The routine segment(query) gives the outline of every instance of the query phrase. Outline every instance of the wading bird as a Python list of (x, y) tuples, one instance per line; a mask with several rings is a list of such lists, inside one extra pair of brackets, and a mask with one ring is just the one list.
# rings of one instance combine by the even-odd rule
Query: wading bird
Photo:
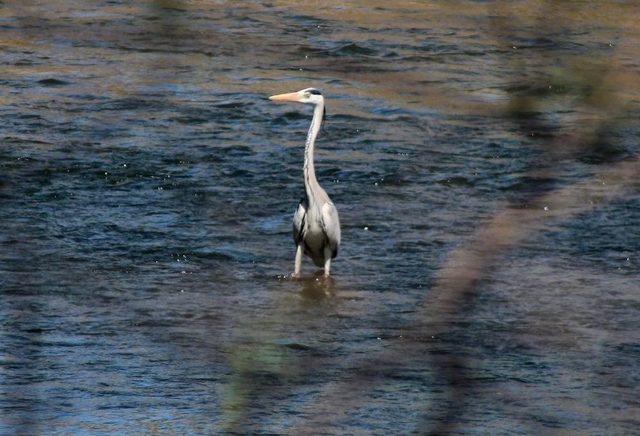
[(329, 278), (331, 260), (337, 256), (341, 235), (339, 219), (337, 210), (325, 191), (319, 184), (316, 178), (314, 164), (314, 149), (315, 141), (325, 114), (324, 99), (319, 90), (312, 88), (308, 88), (297, 92), (270, 96), (270, 101), (297, 102), (315, 105), (313, 118), (308, 133), (305, 147), (303, 173), (306, 195), (300, 202), (293, 219), (293, 236), (296, 246), (296, 252), (293, 277), (300, 277), (300, 273), (303, 253), (311, 258), (316, 266), (324, 268), (324, 276)]

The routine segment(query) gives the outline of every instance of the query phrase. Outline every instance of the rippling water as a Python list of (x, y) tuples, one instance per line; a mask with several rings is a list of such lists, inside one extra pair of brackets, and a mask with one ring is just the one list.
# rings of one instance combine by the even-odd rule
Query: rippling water
[[(14, 2), (0, 4), (1, 63), (0, 234), (0, 433), (49, 433), (129, 431), (183, 433), (238, 431), (285, 433), (311, 417), (323, 390), (341, 382), (357, 362), (403, 341), (446, 258), (494, 213), (525, 198), (529, 191), (561, 186), (588, 177), (602, 165), (638, 155), (638, 51), (637, 10), (606, 1), (586, 15), (580, 10), (563, 26), (536, 36), (545, 7), (562, 18), (568, 12), (542, 2), (511, 9), (502, 3), (339, 2), (184, 2), (167, 0), (130, 6), (116, 1)], [(480, 298), (458, 329), (441, 343), (448, 353), (465, 357), (473, 387), (464, 394), (468, 404), (452, 419), (459, 429), (479, 433), (563, 430), (622, 433), (636, 431), (640, 422), (640, 260), (640, 201), (636, 191), (535, 233), (507, 255), (480, 287)], [(528, 177), (544, 160), (544, 152), (496, 108), (508, 104), (518, 66), (543, 76), (576, 63), (588, 74), (605, 74), (580, 60), (616, 58), (617, 95), (631, 103), (615, 120), (606, 147), (562, 162), (549, 187)], [(315, 282), (309, 260), (302, 265), (307, 279), (297, 282), (284, 278), (293, 269), (292, 214), (303, 191), (301, 172), (304, 137), (311, 115), (309, 107), (272, 104), (266, 96), (311, 86), (321, 88), (327, 98), (328, 118), (317, 147), (318, 178), (337, 205), (343, 226), (343, 246), (333, 266), (334, 284)], [(430, 427), (450, 405), (446, 386), (425, 356), (372, 385), (360, 403), (339, 419), (324, 418), (323, 432), (405, 433)], [(549, 121), (570, 130), (586, 117), (601, 116), (559, 105), (545, 114)], [(522, 22), (517, 31), (499, 24), (513, 16)]]

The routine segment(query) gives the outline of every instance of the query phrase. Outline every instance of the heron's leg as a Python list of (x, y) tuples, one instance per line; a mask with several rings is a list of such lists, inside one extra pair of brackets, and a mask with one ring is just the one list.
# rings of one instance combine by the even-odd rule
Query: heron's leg
[(302, 244), (298, 244), (296, 252), (295, 260), (293, 277), (297, 277), (296, 278), (300, 277), (301, 266), (302, 260), (302, 256), (303, 252), (302, 248)]
[(330, 274), (330, 267), (332, 255), (332, 251), (330, 247), (327, 245), (324, 249), (324, 256), (325, 260), (324, 265), (324, 276), (329, 278)]

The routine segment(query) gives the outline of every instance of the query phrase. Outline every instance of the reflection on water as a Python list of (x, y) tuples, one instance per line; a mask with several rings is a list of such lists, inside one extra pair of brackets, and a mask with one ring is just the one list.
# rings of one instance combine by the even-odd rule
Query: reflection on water
[(335, 296), (336, 290), (335, 292), (334, 278), (317, 277), (303, 278), (300, 282), (301, 285), (300, 290), (300, 294), (304, 300), (314, 302), (323, 300)]
[[(286, 432), (373, 433), (446, 432), (634, 432), (638, 425), (640, 270), (640, 208), (634, 176), (637, 172), (639, 15), (636, 6), (607, 1), (596, 4), (537, 2), (271, 2), (227, 3), (156, 1), (134, 3), (71, 1), (6, 3), (0, 10), (1, 59), (0, 238), (0, 433), (127, 432), (133, 427), (149, 433)], [(295, 248), (290, 236), (293, 207), (302, 194), (302, 146), (311, 115), (305, 107), (273, 107), (265, 96), (309, 86), (319, 87), (328, 98), (328, 119), (317, 149), (317, 176), (340, 210), (343, 227), (342, 251), (332, 266), (333, 282), (316, 277), (307, 263), (302, 280), (289, 280)]]

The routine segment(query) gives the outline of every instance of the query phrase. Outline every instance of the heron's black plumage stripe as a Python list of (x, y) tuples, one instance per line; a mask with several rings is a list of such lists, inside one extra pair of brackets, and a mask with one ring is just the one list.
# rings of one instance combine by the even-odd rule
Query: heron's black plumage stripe
[(313, 90), (309, 90), (309, 93), (315, 95), (322, 95), (320, 91), (316, 89), (311, 89)]
[(299, 228), (296, 228), (295, 217), (294, 220), (294, 241), (296, 245), (300, 243), (304, 238), (304, 231), (306, 223), (306, 210), (308, 206), (308, 201), (305, 194), (305, 197), (301, 198), (299, 203), (298, 208), (299, 209), (301, 205), (305, 212), (302, 214), (299, 225)]

